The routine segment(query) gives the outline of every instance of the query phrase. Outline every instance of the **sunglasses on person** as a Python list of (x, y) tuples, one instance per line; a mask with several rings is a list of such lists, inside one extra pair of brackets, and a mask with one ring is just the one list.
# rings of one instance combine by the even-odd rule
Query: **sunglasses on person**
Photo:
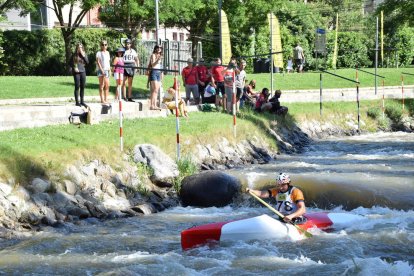
[(107, 44), (101, 44), (101, 46), (107, 46)]

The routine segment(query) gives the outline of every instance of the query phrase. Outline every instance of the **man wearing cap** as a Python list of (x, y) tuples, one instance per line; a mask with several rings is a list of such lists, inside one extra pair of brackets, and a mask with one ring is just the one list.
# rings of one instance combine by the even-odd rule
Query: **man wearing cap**
[(205, 66), (203, 58), (200, 58), (199, 63), (196, 67), (199, 80), (198, 81), (198, 85), (199, 93), (202, 99), (202, 102), (205, 103), (204, 98), (204, 92), (206, 87), (210, 81), (210, 77), (211, 78), (207, 67)]
[(200, 101), (200, 97), (198, 88), (198, 84), (199, 80), (198, 77), (197, 68), (193, 66), (193, 60), (192, 58), (188, 58), (187, 62), (187, 66), (183, 68), (182, 72), (182, 76), (183, 82), (185, 86), (186, 96), (186, 100), (187, 104), (191, 97), (191, 93), (193, 94), (194, 100), (196, 105), (198, 105)]
[(291, 185), (290, 176), (284, 173), (280, 173), (276, 179), (276, 188), (271, 189), (263, 191), (259, 190), (255, 190), (247, 188), (245, 192), (249, 192), (249, 191), (262, 198), (266, 198), (273, 197), (276, 199), (276, 209), (285, 216), (283, 219), (286, 222), (292, 222), (296, 224), (300, 224), (305, 222), (307, 218), (301, 217), (305, 214), (306, 210), (303, 193), (301, 190)]
[[(131, 48), (131, 42), (130, 38), (125, 40), (125, 45), (126, 49), (123, 57), (125, 65), (124, 77), (122, 85), (122, 90), (123, 98), (125, 101), (134, 102), (132, 98), (132, 86), (133, 80), (135, 73), (135, 68), (127, 68), (130, 67), (138, 67), (139, 65), (139, 60), (137, 56), (137, 54), (135, 50)], [(126, 100), (126, 82), (128, 82), (128, 97)]]

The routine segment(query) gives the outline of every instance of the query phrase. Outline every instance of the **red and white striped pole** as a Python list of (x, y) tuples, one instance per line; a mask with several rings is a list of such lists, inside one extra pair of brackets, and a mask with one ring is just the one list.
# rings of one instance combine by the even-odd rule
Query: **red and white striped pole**
[(119, 77), (117, 81), (118, 96), (119, 108), (119, 122), (120, 130), (119, 128), (120, 142), (120, 147), (121, 153), (123, 150), (123, 121), (122, 104), (122, 99), (121, 95), (122, 91), (121, 86), (121, 78)]
[(382, 80), (382, 89), (383, 93), (382, 98), (382, 116), (384, 120), (385, 117), (385, 101), (384, 97), (385, 93), (384, 88), (384, 80)]
[(401, 79), (402, 91), (402, 107), (403, 111), (405, 109), (404, 96), (404, 79), (403, 75), (401, 75)]
[(177, 156), (177, 160), (180, 160), (180, 146), (179, 127), (179, 118), (178, 101), (179, 90), (180, 88), (178, 80), (177, 82), (177, 77), (175, 74), (174, 79), (174, 85), (173, 85), (175, 92), (175, 106), (176, 124), (176, 146)]
[(236, 102), (236, 96), (235, 79), (235, 69), (233, 69), (233, 85), (232, 89), (233, 91), (232, 99), (232, 103), (233, 121), (233, 134), (236, 139), (236, 136)]

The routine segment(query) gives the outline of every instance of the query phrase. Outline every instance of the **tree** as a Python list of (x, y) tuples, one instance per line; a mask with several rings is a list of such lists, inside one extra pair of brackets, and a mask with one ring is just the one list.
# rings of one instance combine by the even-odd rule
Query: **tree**
[(30, 0), (0, 0), (0, 15), (11, 9), (16, 8), (22, 8), (26, 10), (31, 9), (33, 4)]
[[(71, 54), (72, 39), (75, 31), (80, 25), (88, 11), (95, 7), (99, 5), (105, 4), (108, 0), (51, 0), (52, 6), (47, 5), (47, 2), (43, 0), (19, 0), (25, 3), (25, 5), (21, 5), (19, 6), (23, 11), (28, 12), (32, 11), (36, 7), (43, 5), (50, 9), (55, 13), (57, 18), (59, 22), (61, 33), (64, 41), (65, 47), (65, 58), (67, 67), (69, 68), (69, 65)], [(80, 11), (76, 16), (74, 13), (74, 8), (79, 6)], [(69, 7), (69, 12), (64, 11), (64, 7)], [(64, 19), (67, 18), (67, 21)]]
[(386, 0), (381, 4), (380, 4), (376, 11), (378, 15), (382, 11), (384, 11), (384, 15), (387, 19), (387, 22), (395, 28), (395, 27), (403, 25), (407, 23), (410, 26), (414, 26), (414, 1), (410, 0)]
[(101, 8), (99, 17), (102, 22), (109, 27), (116, 28), (120, 28), (131, 38), (135, 38), (140, 31), (145, 27), (155, 27), (155, 4), (154, 0), (115, 0), (108, 3)]

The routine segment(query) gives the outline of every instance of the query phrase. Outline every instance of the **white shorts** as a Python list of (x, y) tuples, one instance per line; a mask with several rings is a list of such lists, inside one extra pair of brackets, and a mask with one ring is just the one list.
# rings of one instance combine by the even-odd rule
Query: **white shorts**
[(115, 80), (120, 80), (118, 79), (123, 80), (124, 74), (122, 73), (115, 72), (114, 75)]

